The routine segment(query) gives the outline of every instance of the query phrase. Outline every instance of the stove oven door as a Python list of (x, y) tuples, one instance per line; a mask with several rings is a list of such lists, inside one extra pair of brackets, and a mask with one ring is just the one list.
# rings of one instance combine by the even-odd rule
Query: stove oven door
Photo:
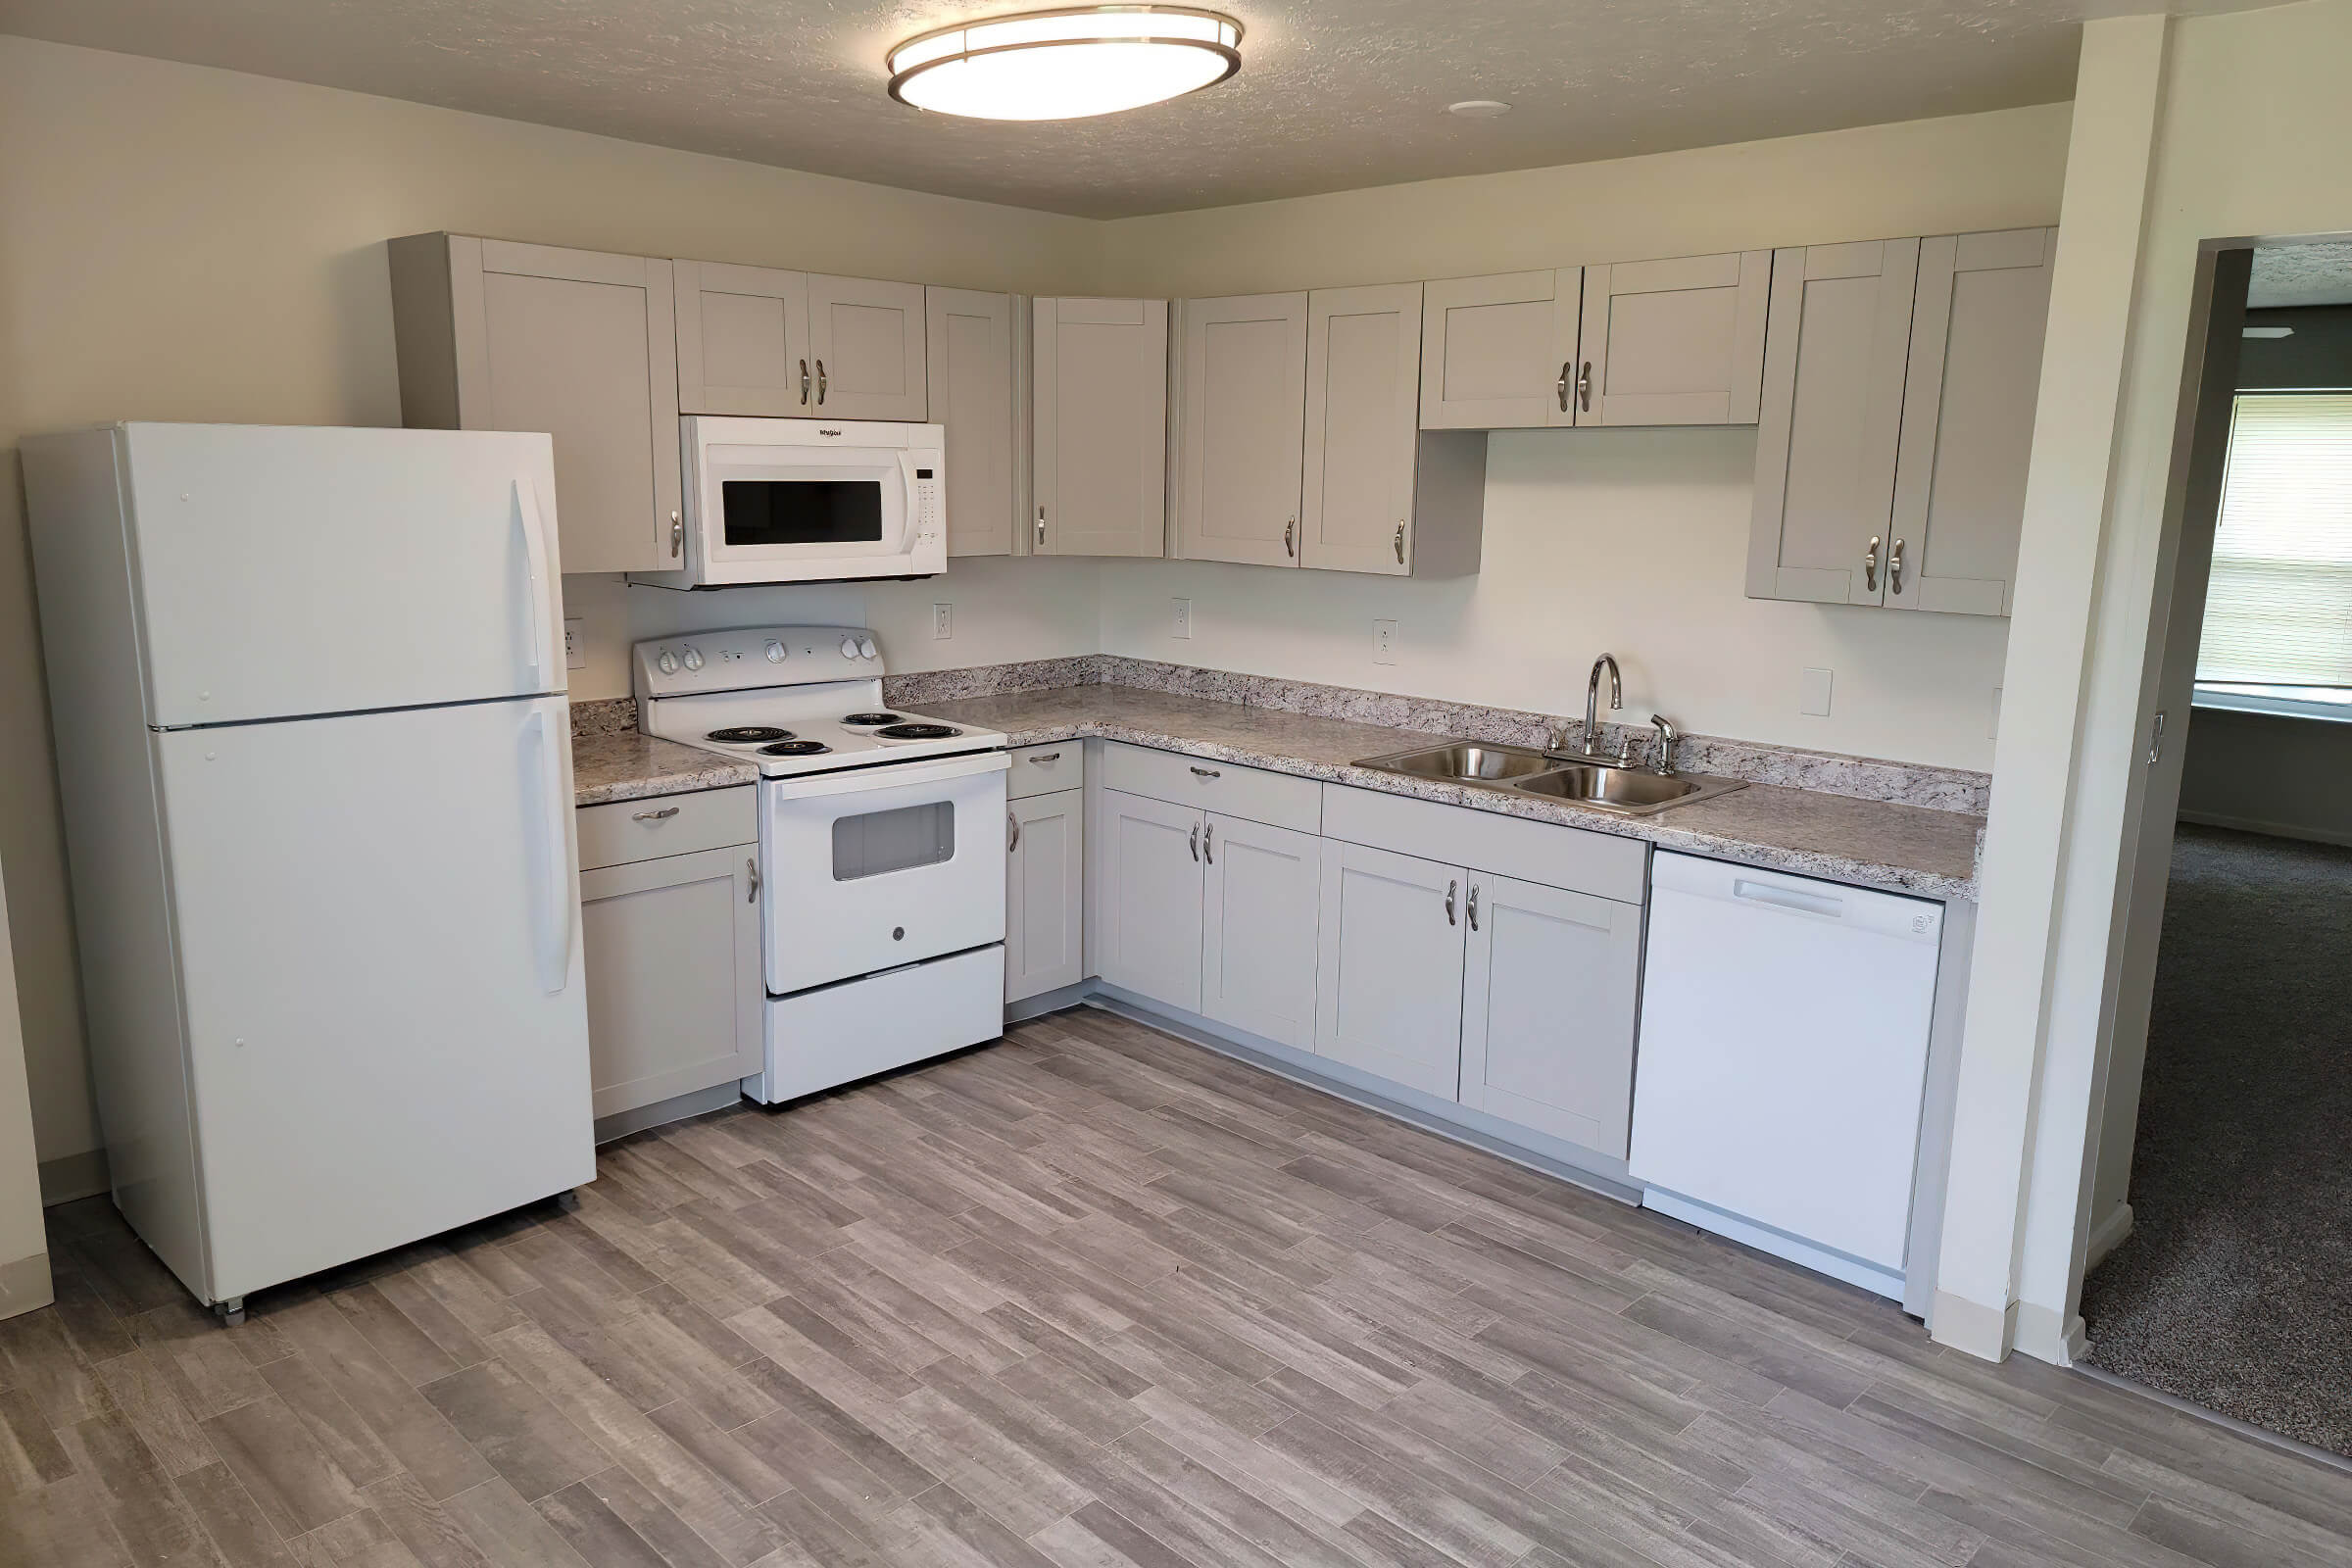
[(784, 995), (1004, 940), (1005, 917), (1006, 754), (997, 752), (762, 781), (760, 787), (765, 981), (770, 995)]

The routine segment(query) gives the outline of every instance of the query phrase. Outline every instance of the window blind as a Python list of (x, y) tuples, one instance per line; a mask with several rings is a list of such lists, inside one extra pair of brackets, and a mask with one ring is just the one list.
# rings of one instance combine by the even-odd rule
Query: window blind
[(2352, 687), (2352, 394), (2242, 394), (2236, 397), (2197, 669), (2198, 681)]

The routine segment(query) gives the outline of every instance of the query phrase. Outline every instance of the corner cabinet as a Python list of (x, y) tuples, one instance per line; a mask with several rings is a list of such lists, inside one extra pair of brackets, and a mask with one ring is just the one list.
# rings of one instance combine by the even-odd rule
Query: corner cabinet
[(932, 287), (926, 293), (930, 419), (944, 426), (947, 478), (947, 549), (950, 557), (1015, 554), (1021, 541), (1020, 523), (1027, 481), (1028, 419), (1023, 366), (1025, 301), (1012, 295)]
[(2030, 229), (1793, 249), (1776, 253), (1747, 578), (1748, 597), (1996, 615), (2009, 612), (2046, 319), (2055, 230)]
[(1160, 557), (1166, 553), (1168, 314), (1166, 301), (1040, 297), (1033, 304), (1033, 508), (1031, 553), (1039, 555)]
[(581, 914), (594, 1116), (606, 1118), (756, 1074), (762, 1067), (760, 933), (754, 787), (746, 787), (580, 808)]
[(546, 431), (553, 437), (562, 562), (569, 574), (665, 570), (675, 566), (682, 505), (671, 265), (667, 262), (431, 232), (393, 240), (388, 244), (404, 424), (420, 428)]

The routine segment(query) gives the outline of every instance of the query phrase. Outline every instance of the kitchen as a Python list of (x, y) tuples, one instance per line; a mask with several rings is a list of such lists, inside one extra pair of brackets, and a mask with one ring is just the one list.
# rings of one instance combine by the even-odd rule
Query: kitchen
[[(1873, 1237), (1740, 1211), (1753, 1191), (1712, 1201), (1653, 1183), (1657, 1204), (1898, 1300), (1935, 1276), (1906, 1267), (1906, 1248), (1930, 1256), (2001, 679), (1999, 572), (1969, 571), (1962, 591), (1994, 581), (1990, 609), (1900, 614), (1887, 597), (1941, 584), (1918, 538), (1899, 569), (1894, 531), (1755, 569), (1756, 479), (1778, 450), (1801, 483), (1806, 454), (1795, 414), (1805, 374), (1794, 330), (1774, 333), (1775, 289), (1793, 287), (1781, 318), (1804, 320), (1804, 289), (1868, 279), (1870, 305), (1901, 324), (1895, 385), (1920, 339), (1922, 269), (1973, 277), (1963, 236), (2024, 248), (2002, 273), (2046, 270), (2068, 131), (2063, 105), (1756, 144), (1740, 154), (1663, 154), (1649, 179), (1680, 178), (1687, 203), (1607, 190), (1631, 172), (1595, 172), (1595, 165), (1544, 171), (1561, 207), (1577, 210), (1575, 232), (1504, 225), (1478, 244), (1423, 260), (1405, 218), (1381, 251), (1304, 255), (1314, 244), (1344, 249), (1348, 197), (1303, 197), (1289, 249), (1268, 236), (1246, 262), (1201, 216), (1191, 276), (1167, 226), (1194, 214), (1132, 220), (1099, 254), (1055, 257), (1043, 235), (1072, 220), (1037, 219), (1033, 267), (1007, 241), (993, 260), (931, 270), (914, 254), (858, 261), (785, 235), (749, 247), (698, 234), (688, 215), (671, 240), (634, 220), (619, 246), (557, 245), (599, 235), (442, 216), (465, 231), (384, 223), (375, 214), (340, 217), (342, 274), (323, 295), (315, 281), (286, 296), (297, 314), (342, 290), (371, 322), (364, 404), (339, 422), (466, 424), (466, 348), (446, 311), (438, 342), (408, 307), (434, 294), (416, 286), (401, 250), (426, 251), (441, 279), (456, 278), (468, 245), (480, 299), (536, 279), (635, 291), (641, 431), (629, 446), (599, 440), (596, 461), (639, 463), (647, 501), (622, 522), (635, 469), (576, 504), (564, 481), (564, 431), (553, 444), (553, 537), (564, 584), (590, 1053), (630, 1060), (598, 1080), (594, 1112), (609, 1133), (633, 1131), (629, 1118), (708, 1113), (728, 1085), (769, 1071), (768, 1000), (831, 995), (825, 981), (918, 972), (860, 956), (852, 971), (779, 989), (759, 973), (775, 956), (755, 927), (748, 956), (739, 906), (769, 920), (784, 906), (774, 878), (764, 780), (827, 777), (831, 767), (768, 773), (765, 762), (709, 747), (674, 754), (642, 737), (694, 739), (660, 710), (714, 668), (775, 671), (791, 678), (731, 691), (832, 687), (822, 709), (792, 710), (777, 729), (879, 711), (963, 734), (910, 743), (1009, 763), (1004, 813), (983, 834), (957, 807), (957, 843), (1003, 846), (1014, 887), (1004, 918), (1015, 978), (997, 1002), (1047, 1007), (1092, 998), (1389, 1113), (1502, 1150), (1518, 1163), (1638, 1199), (1644, 1173), (1626, 1159), (1642, 1143), (1638, 1021), (1657, 1009), (1642, 990), (1645, 936), (1654, 958), (1663, 911), (1658, 867), (1686, 853), (1706, 865), (1746, 866), (1750, 888), (1819, 898), (1821, 885), (1893, 895), (1931, 914), (1925, 982), (1907, 991), (1909, 1126), (1880, 1157), (1899, 1160), (1901, 1191), (1872, 1216)], [(810, 361), (810, 396), (896, 397), (895, 405), (847, 407), (842, 418), (944, 427), (946, 572), (928, 579), (682, 593), (658, 580), (689, 560), (689, 439), (682, 452), (678, 420), (798, 418), (799, 360)], [(1583, 402), (1562, 368), (1601, 358), (1578, 340), (1648, 257), (1703, 258), (1706, 305), (1669, 326), (1720, 320), (1721, 404), (1686, 428), (1540, 429)], [(1681, 770), (1742, 786), (1652, 815), (1368, 764), (1447, 740), (1581, 784), (1648, 777), (1642, 765), (1662, 733), (1644, 721), (1653, 710), (1682, 732)], [(1546, 317), (1538, 375), (1523, 363), (1496, 371), (1522, 407), (1448, 414), (1433, 426), (1431, 368), (1446, 366), (1443, 312), (1494, 310)], [(1858, 353), (1842, 368), (1853, 391), (1886, 421), (1871, 449), (1884, 454), (1888, 506), (1934, 507), (1934, 485), (1905, 498), (1903, 456), (1935, 417), (1868, 390), (1884, 362)], [(1388, 421), (1342, 427), (1334, 437), (1331, 388), (1361, 395), (1376, 377), (1310, 369), (1366, 341), (1360, 329), (1385, 314)], [(1509, 1033), (1569, 1019), (1608, 1043), (1565, 1081), (1556, 1060), (1512, 1062)], [(286, 418), (276, 396), (196, 385), (126, 413)], [(594, 1022), (682, 1018), (733, 1044), (732, 1061), (681, 1054), (684, 1030), (607, 1054)], [(828, 311), (868, 335), (877, 315), (898, 317), (892, 350), (862, 363), (788, 350), (817, 334)], [(1690, 216), (1762, 164), (1799, 181), (1824, 210), (1769, 213), (1757, 195)], [(750, 339), (710, 323), (746, 304), (773, 308), (786, 353), (740, 373)], [(1117, 1014), (1102, 1007), (1008, 1048), (1071, 1061)], [(694, 962), (662, 949), (663, 917), (626, 912), (671, 897), (722, 936), (693, 945)], [(1062, 523), (1058, 487), (1124, 487), (1093, 538), (1054, 531)], [(1585, 945), (1536, 948), (1521, 978), (1496, 980), (1505, 930), (1575, 931)], [(1351, 521), (1318, 532), (1373, 489), (1423, 494), (1375, 532)], [(1208, 398), (1236, 342), (1248, 363), (1278, 370), (1240, 384), (1254, 402), (1222, 409)], [(626, 401), (605, 396), (573, 361), (540, 387), (592, 407), (600, 418)], [(1837, 571), (1842, 599), (1878, 595), (1870, 610), (1810, 608), (1820, 594), (1775, 571)], [(1589, 692), (1607, 759), (1633, 767), (1574, 770)], [(758, 1113), (784, 1136), (863, 1093)], [(1854, 1127), (1791, 1078), (1776, 1111)], [(927, 1055), (995, 1037), (946, 1021), (906, 1049)], [(1052, 457), (1051, 417), (1095, 417), (1073, 444), (1078, 468)], [(1433, 354), (1430, 301), (1465, 278), (1509, 286), (1443, 307)], [(1309, 430), (1348, 446), (1330, 486), (1307, 458)], [(1807, 1042), (1827, 1049), (1845, 1010), (1811, 1000)], [(1125, 360), (1069, 352), (1062, 341), (1119, 334)], [(1454, 486), (1449, 507), (1433, 486), (1478, 454), (1484, 482)], [(1432, 997), (1451, 996), (1450, 1042), (1420, 1027)], [(1080, 369), (1129, 374), (1054, 397), (1052, 382)], [(611, 1157), (644, 1169), (662, 1136), (619, 1144)], [(1219, 1082), (1272, 1083), (1208, 1059), (1187, 1071)], [(2024, 454), (2012, 429), (2004, 482), (2016, 509)], [(1250, 510), (1256, 495), (1294, 496), (1305, 516)], [(1375, 911), (1359, 940), (1335, 916), (1354, 904)], [(85, 64), (69, 50), (59, 68), (160, 73), (144, 64)], [(440, 417), (412, 384), (440, 380), (451, 405)], [(494, 356), (528, 314), (484, 325)], [(992, 945), (945, 937), (928, 958), (967, 955)], [(642, 961), (635, 995), (597, 979)], [(1909, 267), (1908, 297), (1891, 304), (1882, 276)], [(961, 350), (978, 341), (986, 369), (960, 381)], [(1467, 976), (1485, 965), (1485, 1007), (1465, 1003)], [(791, 278), (803, 286), (807, 336), (795, 338)], [(956, 500), (962, 475), (984, 475), (977, 507)], [(967, 466), (956, 447), (967, 429), (989, 431)], [(1465, 337), (1529, 344), (1519, 325)], [(985, 520), (967, 555), (958, 525), (975, 512)], [(747, 707), (710, 727), (776, 720)], [(1616, 202), (1622, 245), (1596, 242)], [(1318, 549), (1351, 550), (1343, 571), (1314, 560)], [(1880, 253), (1877, 273), (1857, 270), (1857, 241)], [(850, 1083), (861, 1063), (833, 1064), (819, 1078)], [(638, 845), (660, 834), (687, 847), (650, 855)], [(893, 1028), (842, 1025), (881, 1047)], [(708, 366), (738, 350), (733, 382)], [(661, 507), (666, 452), (676, 508)], [(2014, 412), (2015, 385), (1982, 407)], [(908, 517), (920, 518), (919, 480), (909, 480)], [(1603, 413), (1613, 392), (1603, 358), (1598, 378)], [(1401, 577), (1362, 570), (1384, 554)], [(832, 1145), (815, 1169), (859, 1151)], [(1129, 411), (1123, 449), (1109, 415)], [(412, 112), (373, 99), (364, 115)], [(1873, 184), (1859, 187), (1857, 165), (1875, 166)], [(1222, 940), (1208, 939), (1220, 919), (1233, 922)]]

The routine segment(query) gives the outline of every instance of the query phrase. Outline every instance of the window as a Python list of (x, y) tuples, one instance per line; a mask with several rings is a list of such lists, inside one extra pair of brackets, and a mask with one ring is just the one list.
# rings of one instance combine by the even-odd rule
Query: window
[(2236, 396), (2197, 670), (2199, 700), (2275, 697), (2287, 704), (2339, 706), (2352, 682), (2352, 393), (2261, 393)]

